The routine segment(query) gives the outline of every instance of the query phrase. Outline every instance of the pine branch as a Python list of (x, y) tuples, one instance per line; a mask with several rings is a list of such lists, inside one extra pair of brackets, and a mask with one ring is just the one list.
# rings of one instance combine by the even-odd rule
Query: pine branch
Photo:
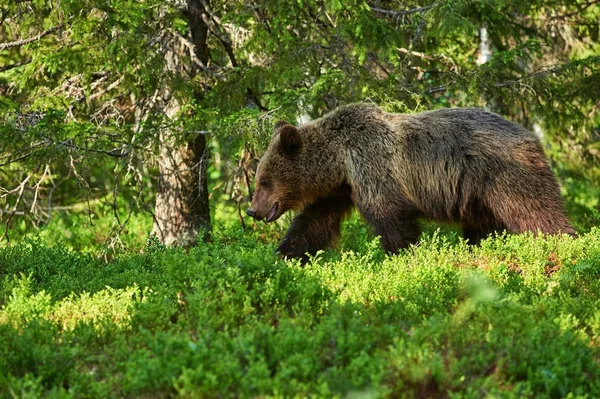
[(16, 47), (22, 46), (33, 42), (39, 40), (44, 37), (62, 28), (63, 24), (53, 27), (33, 37), (16, 41), (4, 43), (0, 43), (0, 51), (1, 51), (7, 48)]
[[(544, 67), (515, 79), (497, 82), (486, 87), (502, 88), (518, 86), (530, 84), (532, 82), (548, 77), (549, 75), (560, 76), (569, 71), (570, 64), (557, 64)], [(430, 88), (424, 91), (424, 94), (429, 95), (446, 90), (457, 82), (456, 80), (452, 80), (451, 82)]]

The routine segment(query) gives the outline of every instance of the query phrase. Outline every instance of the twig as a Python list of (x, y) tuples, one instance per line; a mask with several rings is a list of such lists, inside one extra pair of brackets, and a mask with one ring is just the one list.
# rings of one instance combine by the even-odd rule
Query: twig
[(451, 66), (451, 70), (456, 70), (457, 67), (454, 61), (449, 57), (445, 55), (437, 54), (439, 55), (428, 55), (424, 53), (411, 50), (404, 48), (398, 47), (397, 51), (404, 54), (409, 55), (429, 61), (440, 61), (447, 65)]
[(12, 159), (0, 164), (0, 167), (2, 167), (19, 161), (25, 159), (29, 157), (35, 153), (35, 151), (30, 152), (18, 158)]
[(71, 153), (69, 153), (70, 163), (70, 168), (81, 185), (86, 188), (85, 195), (88, 208), (88, 214), (90, 225), (94, 227), (92, 216), (92, 212), (89, 195), (89, 185), (87, 181), (77, 172), (75, 165), (75, 161)]
[(244, 174), (245, 180), (248, 189), (248, 193), (251, 200), (253, 196), (252, 187), (249, 175), (248, 176), (246, 165), (247, 167), (248, 160), (246, 160), (250, 158), (250, 153), (247, 148), (246, 144), (244, 151), (244, 153), (240, 167), (242, 168)]
[(7, 48), (16, 47), (28, 44), (38, 40), (62, 28), (64, 24), (60, 24), (40, 33), (33, 37), (16, 41), (4, 43), (0, 43), (0, 51), (1, 51)]
[(428, 5), (430, 6), (419, 7), (411, 9), (405, 10), (390, 10), (373, 7), (371, 7), (371, 10), (378, 13), (396, 16), (403, 16), (417, 13), (424, 12), (428, 10), (433, 8), (435, 5)]
[(44, 172), (37, 184), (33, 187), (35, 188), (33, 201), (31, 205), (30, 212), (31, 213), (33, 213), (35, 208), (37, 204), (37, 200), (40, 186), (44, 179), (45, 179), (46, 175), (50, 173), (49, 165), (47, 164), (45, 168)]
[(78, 151), (86, 152), (90, 152), (102, 154), (110, 156), (117, 158), (122, 158), (126, 157), (129, 153), (127, 152), (123, 152), (123, 147), (117, 147), (113, 149), (109, 150), (101, 150), (86, 148), (87, 149), (82, 149), (78, 146), (72, 143), (70, 139), (59, 143), (54, 142), (54, 144), (58, 146), (62, 146), (74, 149)]
[(11, 190), (11, 192), (18, 191), (17, 199), (13, 208), (12, 212), (10, 212), (9, 216), (5, 224), (5, 231), (1, 238), (0, 236), (0, 242), (6, 238), (7, 243), (10, 241), (8, 236), (9, 226), (11, 220), (16, 212), (17, 208), (21, 201), (23, 196), (25, 186), (31, 177), (29, 174), (20, 184), (15, 190)]
[(60, 184), (61, 184), (65, 181), (70, 178), (72, 172), (73, 171), (69, 170), (67, 176), (62, 180), (57, 183), (55, 183), (53, 177), (52, 179), (52, 174), (49, 175), (51, 183), (52, 183), (52, 187), (49, 191), (48, 198), (48, 210), (47, 214), (49, 219), (51, 216), (53, 208), (54, 209), (58, 209), (52, 207), (52, 200), (54, 192)]
[(242, 231), (246, 229), (246, 226), (243, 215), (242, 214), (241, 206), (241, 202), (238, 202), (237, 204), (238, 216), (242, 227)]
[(112, 83), (107, 87), (106, 88), (95, 93), (90, 96), (89, 99), (90, 101), (101, 96), (117, 87), (123, 80), (124, 78), (122, 75), (121, 77)]
[(557, 65), (545, 68), (542, 68), (527, 75), (522, 77), (515, 80), (497, 83), (493, 86), (498, 87), (503, 87), (516, 85), (528, 80), (532, 79), (536, 79), (544, 76), (550, 74), (555, 74), (560, 75), (564, 68)]
[[(541, 78), (547, 75), (553, 74), (557, 75), (561, 75), (565, 70), (565, 65), (556, 65), (552, 66), (544, 67), (538, 70), (514, 80), (506, 81), (502, 82), (498, 82), (490, 86), (500, 88), (513, 86), (521, 84), (525, 82)], [(432, 94), (438, 92), (447, 90), (447, 88), (457, 82), (453, 81), (452, 82), (433, 87), (425, 91), (424, 90), (424, 94)]]
[(438, 86), (437, 86), (427, 90), (423, 93), (428, 94), (432, 94), (438, 92), (444, 91), (447, 89), (448, 85), (449, 84), (443, 84)]

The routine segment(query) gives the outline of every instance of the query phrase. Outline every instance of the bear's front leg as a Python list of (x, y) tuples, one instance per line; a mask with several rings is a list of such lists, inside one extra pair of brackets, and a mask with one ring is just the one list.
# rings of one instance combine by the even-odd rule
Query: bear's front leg
[(287, 233), (278, 248), (278, 253), (282, 256), (301, 259), (303, 264), (308, 261), (308, 255), (315, 255), (318, 251), (326, 248), (341, 235), (340, 230), (342, 221), (351, 211), (353, 207), (353, 203), (349, 195), (338, 195), (320, 199), (295, 217)]

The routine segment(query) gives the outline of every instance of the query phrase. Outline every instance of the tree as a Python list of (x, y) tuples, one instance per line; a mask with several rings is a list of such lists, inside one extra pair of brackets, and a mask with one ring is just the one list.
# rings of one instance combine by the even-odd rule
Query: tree
[[(210, 80), (220, 75), (218, 62), (209, 68), (211, 60), (207, 39), (209, 22), (219, 32), (218, 20), (211, 14), (209, 1), (189, 1), (187, 5), (167, 4), (156, 2), (133, 4), (127, 2), (106, 4), (102, 2), (64, 3), (55, 8), (36, 8), (36, 3), (14, 1), (2, 13), (9, 16), (7, 32), (25, 32), (30, 38), (5, 43), (1, 49), (16, 49), (5, 58), (18, 60), (2, 68), (4, 72), (20, 68), (19, 72), (8, 73), (9, 81), (3, 89), (22, 101), (3, 104), (9, 112), (6, 120), (3, 158), (5, 166), (30, 158), (37, 163), (39, 151), (27, 151), (30, 146), (45, 150), (56, 146), (65, 152), (55, 152), (53, 161), (64, 162), (64, 154), (69, 156), (69, 167), (85, 188), (89, 188), (88, 176), (84, 177), (78, 172), (91, 152), (121, 158), (115, 168), (113, 202), (117, 229), (124, 228), (117, 211), (120, 174), (126, 169), (131, 184), (137, 185), (140, 193), (148, 172), (146, 161), (151, 161), (155, 148), (158, 153), (159, 178), (156, 187), (155, 223), (153, 230), (163, 242), (191, 246), (200, 231), (210, 232), (210, 221), (206, 176), (206, 131), (184, 123), (183, 118), (195, 113), (193, 105), (210, 87)], [(6, 195), (17, 194), (11, 207), (4, 205), (8, 213), (7, 226), (20, 203), (37, 210), (44, 173), (27, 199), (25, 187), (41, 167), (21, 163), (27, 170), (25, 179), (17, 186), (18, 190), (7, 190)], [(21, 123), (34, 108), (42, 118), (31, 123)], [(54, 26), (38, 34), (33, 33), (31, 27), (41, 23)], [(203, 73), (209, 77), (199, 85), (192, 84), (192, 80)], [(50, 121), (60, 134), (42, 129)], [(67, 109), (66, 115), (57, 116), (53, 109), (62, 107)], [(45, 165), (44, 171), (51, 169), (50, 162)], [(60, 32), (60, 37), (46, 38)], [(21, 53), (21, 46), (31, 47)], [(103, 196), (101, 189), (94, 197)], [(25, 140), (15, 141), (16, 136)], [(221, 41), (225, 34), (219, 33)]]

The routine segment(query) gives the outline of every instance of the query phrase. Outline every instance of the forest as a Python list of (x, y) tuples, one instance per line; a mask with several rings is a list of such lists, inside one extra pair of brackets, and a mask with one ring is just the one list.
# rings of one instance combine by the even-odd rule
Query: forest
[[(0, 5), (0, 398), (340, 397), (353, 398), (600, 398), (600, 0), (3, 0)], [(280, 120), (301, 126), (355, 101), (375, 104), (387, 112), (409, 114), (445, 108), (474, 107), (495, 112), (536, 134), (559, 185), (567, 215), (578, 236), (497, 233), (472, 246), (463, 238), (460, 226), (423, 220), (419, 242), (395, 254), (385, 253), (380, 238), (356, 211), (343, 223), (340, 243), (308, 257), (306, 262), (279, 256), (276, 250), (295, 215), (290, 211), (274, 223), (257, 222), (246, 214), (256, 188), (256, 169)]]

